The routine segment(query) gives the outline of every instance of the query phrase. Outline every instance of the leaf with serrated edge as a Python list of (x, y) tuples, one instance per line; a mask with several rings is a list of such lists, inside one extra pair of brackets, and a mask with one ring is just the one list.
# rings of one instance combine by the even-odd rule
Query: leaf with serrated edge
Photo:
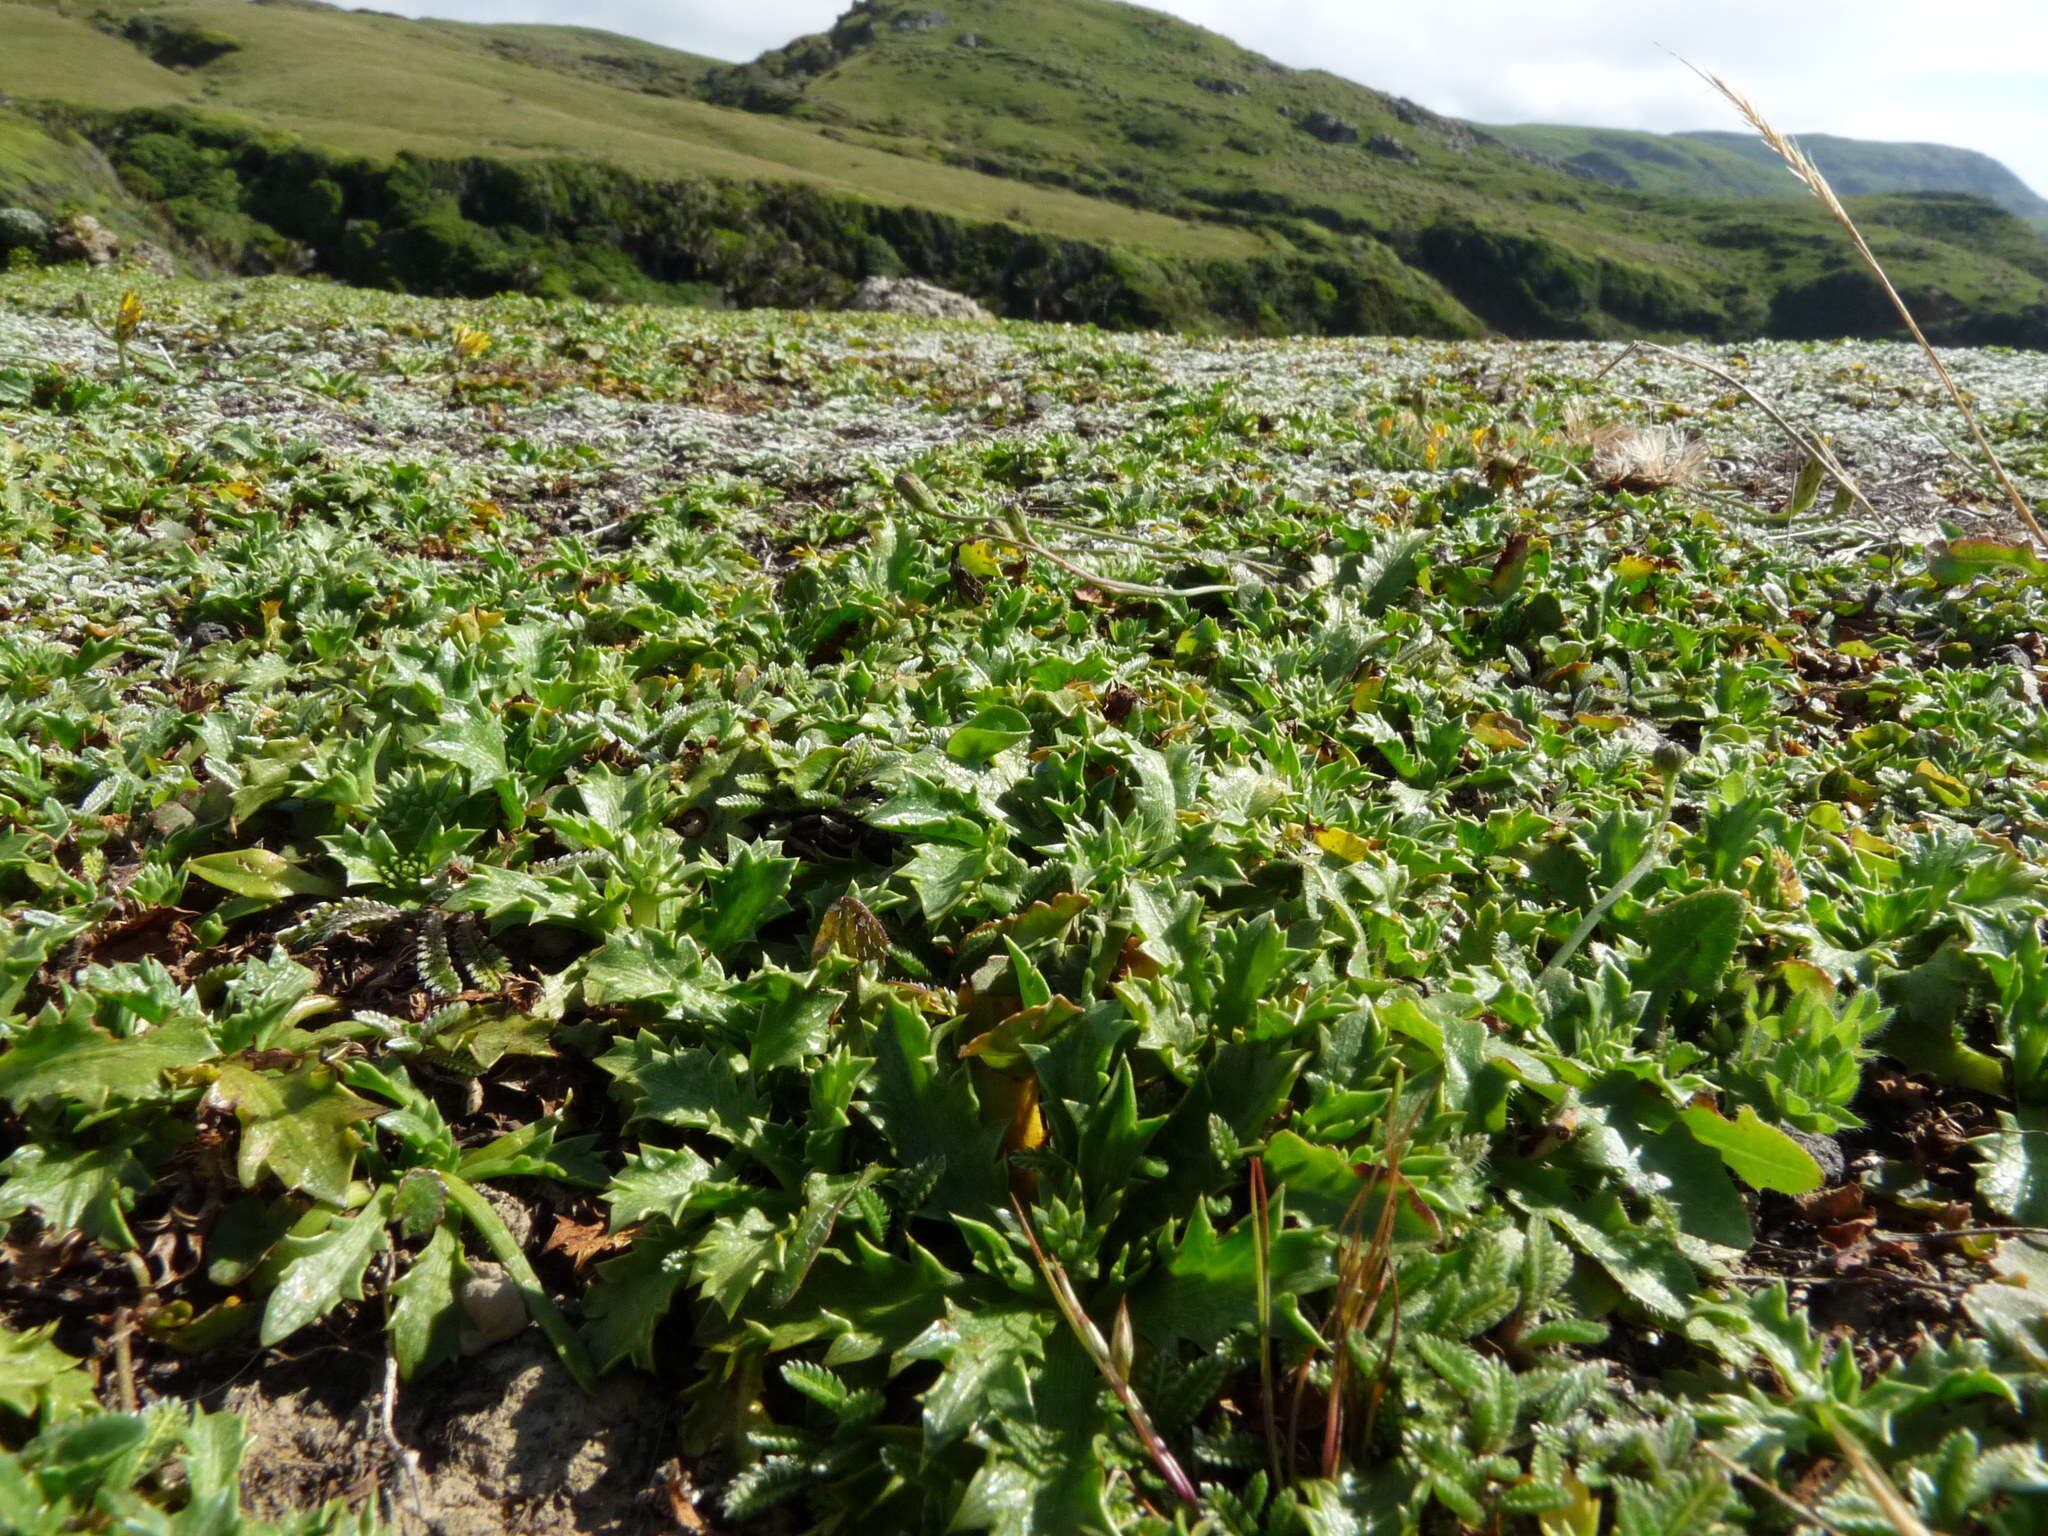
[(340, 1217), (325, 1231), (310, 1237), (290, 1237), (278, 1246), (283, 1272), (266, 1305), (259, 1338), (265, 1346), (274, 1345), (324, 1316), (342, 1301), (363, 1299), (363, 1278), (371, 1261), (390, 1246), (388, 1222), (392, 1193), (388, 1187), (378, 1189), (362, 1210)]
[(333, 1206), (344, 1202), (359, 1145), (352, 1126), (377, 1114), (380, 1108), (342, 1088), (325, 1065), (310, 1059), (288, 1073), (260, 1072), (234, 1061), (222, 1067), (207, 1097), (214, 1109), (234, 1111), (242, 1126), (236, 1173), (244, 1188), (254, 1188), (268, 1170), (288, 1188), (299, 1189)]
[(462, 1315), (455, 1292), (462, 1270), (459, 1244), (450, 1226), (440, 1226), (392, 1287), (391, 1341), (401, 1374), (407, 1380), (439, 1361), (454, 1358), (459, 1346)]

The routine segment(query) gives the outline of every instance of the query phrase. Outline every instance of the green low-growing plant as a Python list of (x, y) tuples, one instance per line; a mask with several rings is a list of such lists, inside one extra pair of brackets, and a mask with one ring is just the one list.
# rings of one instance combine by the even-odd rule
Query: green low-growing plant
[[(93, 1270), (93, 1311), (2, 1290), (0, 1512), (31, 1530), (233, 1524), (233, 1427), (179, 1405), (103, 1410), (60, 1354), (106, 1353), (106, 1402), (177, 1350), (265, 1383), (272, 1350), (347, 1349), (422, 1391), (460, 1348), (468, 1278), (500, 1265), (561, 1366), (549, 1391), (649, 1370), (678, 1405), (677, 1453), (735, 1529), (1642, 1532), (1794, 1529), (1779, 1493), (1859, 1531), (1902, 1510), (1950, 1534), (2032, 1530), (2042, 1395), (2029, 1251), (1996, 1244), (2047, 1202), (2041, 905), (2048, 743), (2031, 662), (2048, 586), (2029, 551), (1957, 526), (1930, 546), (1750, 516), (1759, 497), (1705, 465), (1679, 484), (1601, 474), (1583, 420), (1651, 387), (1761, 456), (1719, 384), (1673, 366), (1610, 394), (1591, 349), (1515, 353), (1541, 387), (1503, 386), (1490, 349), (1218, 345), (1017, 327), (930, 332), (878, 317), (696, 314), (507, 298), (465, 306), (280, 281), (137, 285), (148, 340), (127, 369), (28, 358), (0, 372), (0, 597), (20, 616), (0, 646), (0, 1212), (10, 1249)], [(0, 287), (0, 322), (32, 340), (69, 313), (78, 278), (29, 275)], [(1840, 1327), (1852, 1285), (1925, 1333)], [(2039, 423), (2002, 407), (1984, 415), (2025, 463)], [(2031, 364), (1975, 358), (1983, 393)], [(563, 1218), (523, 1242), (510, 1203)], [(1788, 376), (1830, 354), (1757, 354)]]

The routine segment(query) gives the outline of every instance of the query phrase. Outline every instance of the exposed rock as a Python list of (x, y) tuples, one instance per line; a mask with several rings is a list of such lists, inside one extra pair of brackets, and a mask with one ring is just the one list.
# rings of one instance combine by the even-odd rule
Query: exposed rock
[(970, 49), (978, 49), (986, 46), (986, 40), (979, 34), (971, 31), (960, 34), (956, 39), (956, 45)]
[(466, 1319), (461, 1331), (461, 1348), (465, 1355), (475, 1355), (522, 1332), (529, 1323), (528, 1309), (519, 1288), (503, 1268), (496, 1264), (474, 1262), (457, 1295)]
[(1241, 81), (1225, 77), (1198, 77), (1194, 83), (1201, 89), (1221, 96), (1243, 96), (1249, 94), (1249, 87)]
[(175, 263), (169, 253), (159, 246), (147, 241), (134, 241), (128, 247), (123, 258), (127, 263), (160, 276), (169, 277), (177, 275)]
[(1359, 128), (1353, 123), (1322, 110), (1314, 110), (1299, 120), (1299, 128), (1326, 143), (1347, 144), (1360, 142), (1361, 134)]
[(1456, 119), (1446, 117), (1408, 99), (1383, 95), (1382, 100), (1388, 111), (1405, 125), (1431, 129), (1445, 147), (1456, 153), (1464, 154), (1483, 145), (1499, 147), (1500, 141)]
[(1412, 163), (1418, 159), (1418, 154), (1401, 140), (1387, 133), (1379, 132), (1366, 141), (1366, 149), (1385, 158), (1404, 163)]
[(946, 20), (945, 13), (935, 8), (916, 11), (908, 11), (900, 13), (891, 18), (891, 24), (896, 30), (909, 33), (928, 33), (943, 25)]
[(20, 207), (0, 207), (0, 254), (17, 249), (40, 251), (46, 247), (51, 237), (51, 226), (42, 216), (29, 209)]
[(1388, 110), (1401, 122), (1410, 126), (1423, 126), (1437, 121), (1437, 114), (1408, 99), (1387, 95), (1384, 100)]
[(1846, 1161), (1840, 1144), (1834, 1137), (1811, 1133), (1789, 1126), (1782, 1126), (1785, 1133), (1813, 1158), (1829, 1185), (1837, 1184), (1845, 1177)]
[(96, 266), (110, 265), (118, 256), (121, 247), (118, 237), (91, 215), (73, 214), (58, 222), (50, 244), (50, 255), (58, 262), (83, 261)]
[(915, 278), (870, 277), (861, 283), (846, 306), (854, 310), (940, 319), (990, 320), (995, 317), (983, 306), (972, 298)]

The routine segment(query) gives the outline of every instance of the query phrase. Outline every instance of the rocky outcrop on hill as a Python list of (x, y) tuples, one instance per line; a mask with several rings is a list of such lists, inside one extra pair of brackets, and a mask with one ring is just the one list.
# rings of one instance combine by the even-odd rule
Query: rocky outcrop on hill
[(51, 258), (58, 262), (83, 261), (96, 266), (110, 265), (120, 256), (121, 244), (118, 235), (89, 214), (72, 214), (59, 221), (53, 232), (48, 248)]
[(1356, 124), (1323, 110), (1314, 110), (1299, 120), (1299, 127), (1312, 136), (1330, 144), (1348, 144), (1360, 142), (1361, 133)]
[(934, 319), (991, 320), (995, 317), (979, 302), (970, 297), (915, 278), (870, 277), (861, 283), (847, 304), (848, 309)]
[(42, 216), (27, 208), (15, 207), (0, 207), (0, 256), (5, 256), (20, 248), (39, 253), (45, 248), (51, 236), (51, 226)]

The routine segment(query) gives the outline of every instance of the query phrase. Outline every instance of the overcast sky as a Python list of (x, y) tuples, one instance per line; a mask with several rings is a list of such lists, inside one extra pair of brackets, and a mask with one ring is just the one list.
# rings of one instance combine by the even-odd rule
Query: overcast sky
[[(1154, 4), (1292, 66), (1322, 68), (1481, 123), (1554, 122), (1667, 130), (1741, 127), (1726, 107), (1659, 47), (1671, 49), (1732, 80), (1787, 131), (1957, 144), (1991, 153), (2048, 196), (2048, 3), (2038, 0), (1550, 0), (1439, 0), (1426, 4), (1373, 4), (1366, 0), (1160, 0)], [(838, 0), (379, 0), (375, 8), (468, 20), (565, 22), (605, 28), (736, 61), (826, 26), (846, 7)]]

